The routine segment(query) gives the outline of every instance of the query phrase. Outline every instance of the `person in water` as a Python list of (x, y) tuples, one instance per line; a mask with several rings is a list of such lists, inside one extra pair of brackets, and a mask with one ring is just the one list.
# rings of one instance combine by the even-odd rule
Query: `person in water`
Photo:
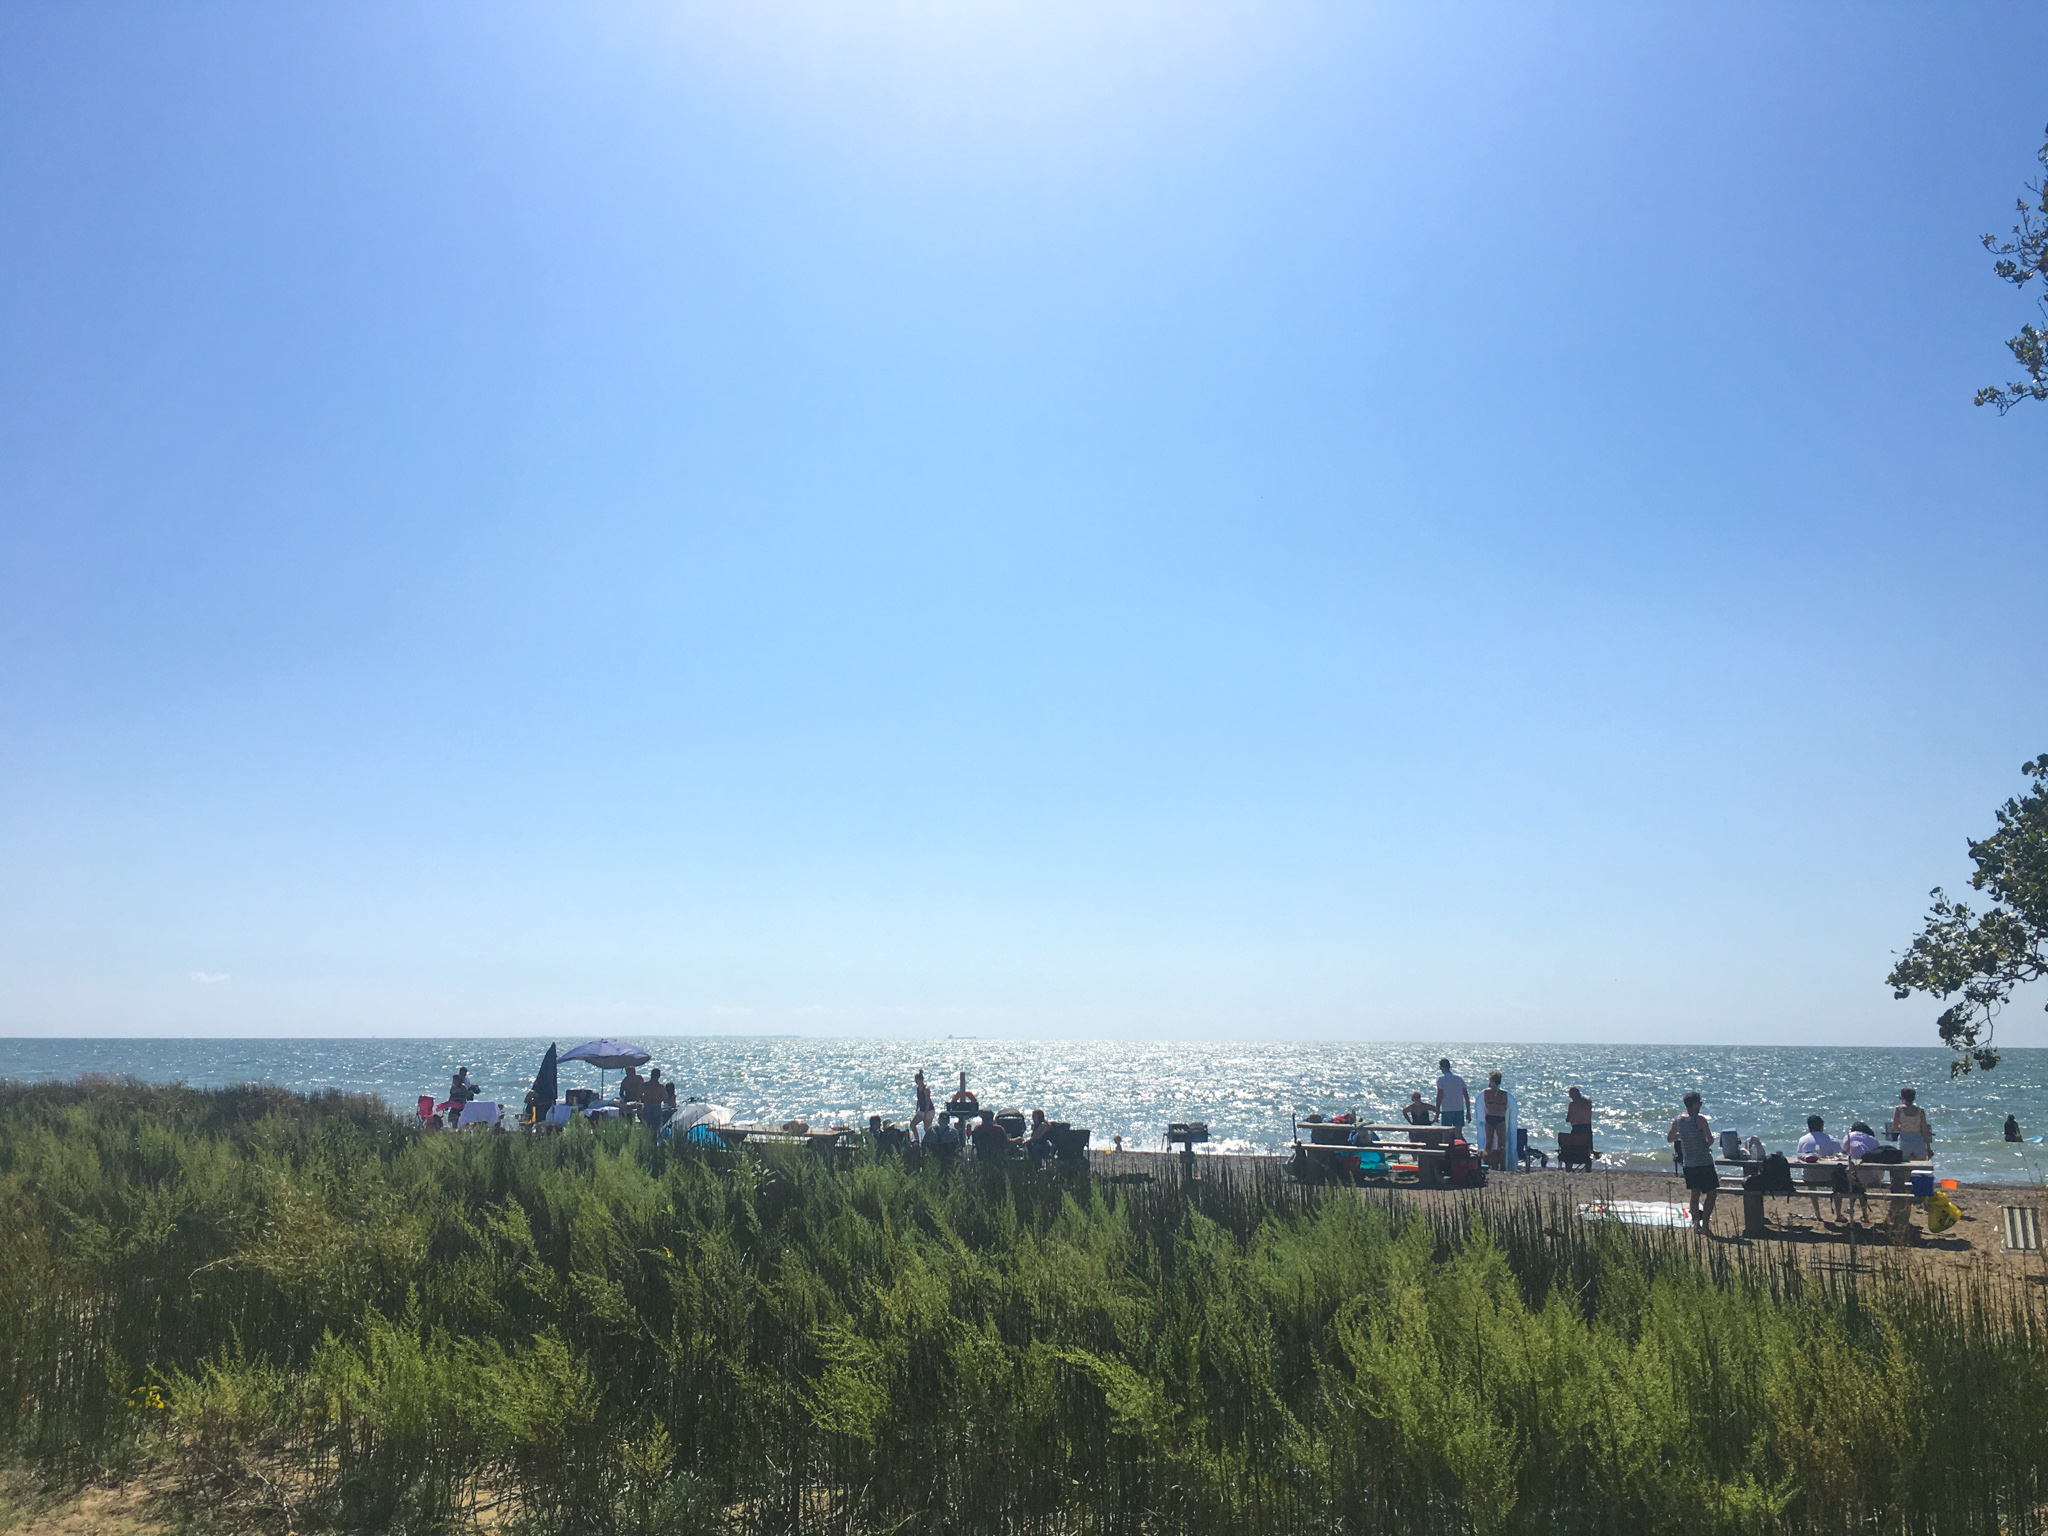
[(1666, 1138), (1676, 1149), (1688, 1194), (1688, 1210), (1695, 1228), (1703, 1232), (1708, 1232), (1718, 1193), (1719, 1177), (1713, 1158), (1712, 1130), (1702, 1111), (1702, 1096), (1696, 1091), (1683, 1096), (1684, 1113), (1673, 1121)]
[(1497, 1070), (1489, 1073), (1488, 1084), (1481, 1097), (1484, 1116), (1484, 1152), (1489, 1165), (1500, 1171), (1507, 1171), (1506, 1129), (1508, 1106), (1508, 1096), (1502, 1085), (1503, 1074)]
[(2009, 1113), (2005, 1121), (2003, 1137), (2007, 1143), (2018, 1143), (2023, 1140), (2020, 1129), (2015, 1115)]
[(1916, 1090), (1906, 1086), (1900, 1090), (1900, 1102), (1894, 1109), (1890, 1128), (1895, 1136), (1902, 1157), (1911, 1160), (1931, 1159), (1932, 1149), (1931, 1125), (1926, 1113), (1916, 1102)]
[(1451, 1070), (1451, 1061), (1446, 1057), (1439, 1062), (1441, 1076), (1437, 1079), (1435, 1106), (1439, 1123), (1455, 1129), (1463, 1127), (1470, 1115), (1470, 1095), (1466, 1080)]

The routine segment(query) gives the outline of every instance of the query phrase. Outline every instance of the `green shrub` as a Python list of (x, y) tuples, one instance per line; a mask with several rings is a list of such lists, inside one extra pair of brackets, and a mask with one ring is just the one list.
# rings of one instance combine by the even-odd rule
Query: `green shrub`
[(2040, 1527), (2048, 1452), (2048, 1342), (2025, 1299), (1981, 1288), (1945, 1288), (1890, 1270), (1825, 1281), (1668, 1234), (1584, 1225), (1568, 1206), (1488, 1195), (1421, 1215), (1390, 1197), (1304, 1190), (1266, 1172), (1213, 1169), (1201, 1183), (1110, 1186), (1051, 1172), (922, 1167), (858, 1154), (838, 1165), (797, 1153), (744, 1160), (675, 1151), (632, 1126), (554, 1136), (418, 1135), (358, 1098), (85, 1083), (0, 1092), (0, 1451), (75, 1474), (120, 1455), (160, 1454), (191, 1491), (283, 1528), (458, 1530), (487, 1510), (535, 1533), (744, 1531), (1461, 1532), (1994, 1532)]

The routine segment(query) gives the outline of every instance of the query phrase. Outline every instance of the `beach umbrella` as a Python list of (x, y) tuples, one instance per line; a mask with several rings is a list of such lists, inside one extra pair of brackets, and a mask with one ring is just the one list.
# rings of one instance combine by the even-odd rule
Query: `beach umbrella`
[(582, 1061), (600, 1067), (600, 1095), (603, 1091), (603, 1074), (605, 1070), (640, 1066), (650, 1060), (650, 1054), (631, 1043), (613, 1039), (600, 1039), (577, 1046), (559, 1056), (560, 1061)]
[(558, 1100), (558, 1058), (556, 1046), (552, 1042), (542, 1060), (532, 1087), (537, 1103), (536, 1119), (543, 1118)]

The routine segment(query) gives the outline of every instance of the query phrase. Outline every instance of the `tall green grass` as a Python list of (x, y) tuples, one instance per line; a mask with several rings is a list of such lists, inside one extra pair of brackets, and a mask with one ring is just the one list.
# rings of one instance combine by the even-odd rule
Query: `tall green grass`
[(2039, 1530), (2048, 1494), (2048, 1341), (2023, 1298), (1885, 1273), (1820, 1280), (1671, 1235), (1580, 1223), (1568, 1206), (1487, 1197), (1417, 1215), (1392, 1196), (1309, 1190), (1254, 1175), (1117, 1187), (1052, 1172), (673, 1152), (631, 1126), (546, 1137), (418, 1136), (365, 1099), (91, 1083), (0, 1087), (0, 1448), (70, 1474), (155, 1457), (193, 1498), (274, 1529), (453, 1529), (485, 1510), (534, 1531), (1361, 1532), (1987, 1532)]

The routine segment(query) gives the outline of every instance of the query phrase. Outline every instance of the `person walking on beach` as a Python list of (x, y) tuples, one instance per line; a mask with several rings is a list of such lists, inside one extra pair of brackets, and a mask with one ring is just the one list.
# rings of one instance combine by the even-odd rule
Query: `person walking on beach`
[(927, 1136), (935, 1124), (935, 1106), (932, 1093), (921, 1068), (914, 1073), (915, 1101), (910, 1130), (913, 1139), (922, 1140), (918, 1130), (921, 1124)]
[(1507, 1145), (1508, 1095), (1502, 1086), (1502, 1073), (1496, 1070), (1489, 1074), (1488, 1085), (1481, 1095), (1484, 1117), (1484, 1156), (1489, 1165), (1499, 1171), (1507, 1171)]
[(1450, 1059), (1444, 1057), (1439, 1063), (1441, 1076), (1437, 1080), (1435, 1106), (1439, 1123), (1450, 1128), (1462, 1128), (1470, 1116), (1470, 1097), (1467, 1083), (1461, 1076), (1452, 1071)]
[(1702, 1112), (1702, 1097), (1697, 1091), (1684, 1095), (1684, 1114), (1673, 1120), (1666, 1139), (1676, 1148), (1688, 1194), (1688, 1210), (1696, 1230), (1708, 1232), (1718, 1192), (1719, 1176), (1713, 1159), (1711, 1127)]
[(1894, 1109), (1891, 1124), (1902, 1157), (1911, 1160), (1931, 1159), (1932, 1145), (1931, 1125), (1926, 1113), (1916, 1102), (1916, 1091), (1910, 1087), (1900, 1089), (1900, 1104)]

